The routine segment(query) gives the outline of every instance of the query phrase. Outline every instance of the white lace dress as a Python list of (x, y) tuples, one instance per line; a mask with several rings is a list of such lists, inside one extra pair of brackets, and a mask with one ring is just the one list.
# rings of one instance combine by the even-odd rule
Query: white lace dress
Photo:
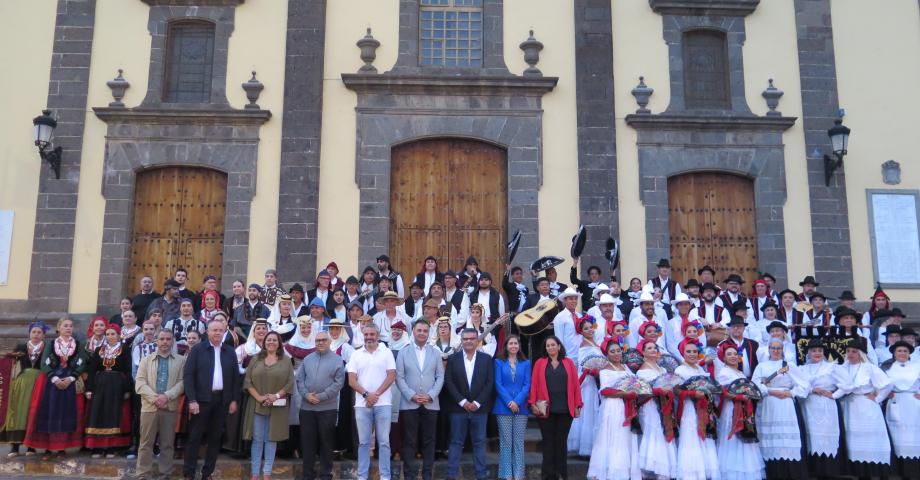
[[(599, 411), (596, 434), (593, 444), (587, 477), (593, 480), (626, 480), (642, 478), (638, 465), (638, 439), (628, 426), (623, 425), (625, 418), (625, 408), (624, 401), (619, 398), (604, 398)], [(612, 388), (622, 377), (635, 375), (625, 366), (623, 370), (604, 369), (600, 371), (600, 377), (601, 389)]]
[[(839, 455), (840, 439), (840, 426), (836, 399), (843, 397), (844, 391), (839, 388), (849, 383), (841, 366), (833, 362), (823, 361), (824, 362), (809, 363), (798, 367), (798, 371), (807, 383), (806, 391), (808, 396), (801, 403), (803, 419), (806, 429), (806, 442), (809, 454), (819, 457), (834, 458)], [(815, 388), (820, 388), (834, 393), (832, 399), (812, 393)]]
[[(667, 443), (663, 428), (659, 403), (653, 399), (648, 401), (640, 407), (639, 416), (642, 432), (639, 444), (638, 459), (639, 467), (644, 477), (659, 480), (677, 478), (677, 438)], [(664, 373), (664, 368), (659, 371), (651, 369), (640, 369), (637, 373), (638, 377), (650, 383)]]
[[(888, 376), (877, 367), (867, 362), (861, 362), (856, 364), (846, 363), (843, 367), (846, 375), (850, 380), (843, 403), (844, 421), (849, 461), (889, 465), (891, 456), (891, 446), (885, 421), (880, 404), (888, 393), (890, 382)], [(877, 396), (874, 401), (865, 395), (878, 391)]]
[(920, 401), (913, 395), (920, 390), (920, 364), (913, 362), (902, 363), (894, 362), (887, 372), (892, 384), (894, 398), (888, 400), (886, 414), (887, 422), (893, 445), (895, 456), (904, 459), (920, 460), (920, 430), (917, 423), (920, 418)]
[[(683, 408), (679, 426), (679, 434), (677, 455), (678, 463), (678, 474), (676, 478), (690, 480), (719, 480), (721, 476), (716, 444), (712, 438), (701, 439), (698, 433), (696, 409), (688, 398), (687, 405)], [(682, 364), (673, 372), (686, 380), (695, 376), (708, 375), (707, 371), (700, 367), (691, 367), (686, 364)]]
[[(596, 378), (588, 374), (581, 383), (581, 395), (583, 403), (581, 415), (573, 420), (567, 440), (567, 449), (569, 453), (577, 455), (586, 456), (591, 454), (596, 428), (596, 421), (600, 404)], [(603, 356), (599, 348), (592, 345), (579, 347), (578, 356), (576, 361), (578, 376), (582, 377), (581, 363), (590, 356)]]
[[(744, 443), (736, 433), (729, 438), (733, 425), (733, 419), (735, 403), (725, 398), (722, 402), (722, 410), (717, 425), (718, 438), (717, 445), (717, 450), (720, 463), (720, 469), (722, 480), (734, 480), (761, 479), (765, 478), (765, 466), (758, 442)], [(742, 372), (732, 368), (724, 367), (719, 370), (716, 379), (719, 384), (726, 387), (734, 381), (741, 378), (746, 378)]]

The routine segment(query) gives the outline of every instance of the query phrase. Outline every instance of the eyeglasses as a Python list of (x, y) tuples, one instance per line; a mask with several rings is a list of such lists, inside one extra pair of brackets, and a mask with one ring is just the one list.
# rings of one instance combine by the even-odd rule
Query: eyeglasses
[(330, 339), (323, 338), (321, 339), (315, 339), (316, 344), (317, 343), (322, 342), (328, 342), (329, 340)]

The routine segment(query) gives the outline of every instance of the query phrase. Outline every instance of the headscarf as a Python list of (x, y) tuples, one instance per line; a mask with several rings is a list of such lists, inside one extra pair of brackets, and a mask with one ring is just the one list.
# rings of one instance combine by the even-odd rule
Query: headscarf
[(30, 333), (32, 329), (37, 327), (41, 329), (46, 335), (50, 328), (48, 325), (41, 321), (36, 321), (31, 323), (30, 323), (28, 327), (28, 332)]
[[(398, 321), (391, 325), (391, 339), (389, 343), (388, 348), (393, 351), (398, 351), (408, 346), (411, 342), (410, 337), (405, 324), (401, 321)], [(396, 330), (394, 329), (399, 329), (403, 331), (403, 333), (399, 340), (392, 340), (392, 330)]]
[[(317, 326), (311, 316), (303, 315), (296, 319), (296, 330), (292, 338), (287, 343), (294, 347), (302, 349), (311, 349), (315, 348), (315, 337), (317, 333), (322, 326)], [(313, 322), (310, 336), (305, 338), (301, 334), (301, 326), (307, 322)]]
[(270, 329), (270, 327), (265, 319), (256, 319), (252, 326), (253, 329), (248, 336), (246, 342), (241, 346), (246, 355), (251, 357), (256, 355), (262, 350), (262, 346), (258, 344), (254, 331), (255, 325), (263, 324)]
[(215, 310), (219, 310), (221, 308), (220, 301), (220, 297), (219, 293), (215, 290), (205, 290), (201, 295), (202, 300), (201, 304), (203, 312), (206, 309), (205, 304), (205, 299), (208, 297), (212, 297), (215, 302)]

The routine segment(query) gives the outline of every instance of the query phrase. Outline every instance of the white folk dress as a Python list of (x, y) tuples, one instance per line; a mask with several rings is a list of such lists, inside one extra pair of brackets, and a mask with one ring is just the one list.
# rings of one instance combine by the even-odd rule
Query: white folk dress
[[(642, 477), (638, 466), (638, 438), (631, 430), (629, 425), (624, 426), (625, 414), (625, 405), (623, 400), (619, 398), (604, 398), (599, 412), (596, 435), (593, 445), (587, 476), (591, 480), (628, 480)], [(604, 369), (600, 371), (600, 377), (601, 389), (611, 388), (622, 378), (635, 375), (625, 366), (623, 370)]]
[[(701, 439), (698, 434), (696, 409), (692, 403), (688, 403), (683, 409), (679, 425), (678, 449), (677, 453), (678, 463), (678, 474), (677, 478), (689, 480), (719, 480), (721, 476), (716, 444), (714, 440), (710, 438)], [(709, 374), (702, 367), (691, 367), (685, 363), (676, 368), (674, 373), (686, 380), (692, 377)]]
[[(638, 459), (639, 466), (644, 478), (653, 478), (657, 480), (677, 478), (677, 438), (667, 443), (663, 428), (659, 403), (653, 399), (648, 401), (640, 407), (639, 416), (642, 433), (639, 444)], [(638, 377), (650, 383), (667, 371), (659, 366), (657, 371), (653, 369), (640, 369), (637, 373)]]
[[(567, 440), (567, 449), (569, 453), (586, 457), (591, 454), (597, 423), (597, 418), (600, 405), (597, 382), (594, 376), (586, 375), (581, 383), (581, 394), (583, 405), (580, 416), (573, 420)], [(579, 379), (583, 373), (580, 363), (590, 356), (603, 356), (599, 348), (593, 345), (579, 347), (576, 363)]]
[(920, 364), (913, 362), (902, 363), (894, 362), (886, 373), (891, 379), (894, 397), (888, 400), (886, 414), (887, 422), (892, 441), (895, 458), (899, 471), (893, 472), (903, 478), (915, 478), (920, 477), (920, 432), (917, 428), (917, 420), (920, 416), (920, 400), (913, 396), (920, 390)]
[[(884, 417), (880, 405), (889, 390), (890, 381), (887, 375), (876, 366), (865, 361), (855, 364), (847, 363), (843, 366), (846, 375), (850, 380), (843, 403), (844, 421), (849, 461), (883, 465), (890, 465), (891, 447)], [(877, 399), (871, 400), (865, 395), (878, 391)]]
[[(842, 459), (845, 452), (839, 452), (841, 434), (837, 400), (844, 395), (845, 390), (840, 389), (849, 383), (842, 366), (836, 363), (828, 361), (808, 363), (797, 368), (806, 383), (807, 396), (801, 404), (803, 420), (806, 430), (806, 442), (808, 454), (820, 460)], [(813, 393), (816, 387), (833, 393), (833, 398), (829, 398)]]
[(764, 398), (758, 406), (755, 417), (761, 449), (769, 477), (792, 477), (797, 478), (805, 473), (805, 466), (802, 456), (802, 438), (795, 406), (794, 398), (781, 398), (770, 395), (769, 391), (790, 391), (796, 397), (803, 398), (806, 394), (804, 380), (797, 378), (795, 365), (789, 365), (789, 371), (766, 381), (769, 377), (783, 367), (783, 360), (768, 360), (758, 364), (752, 376), (752, 381), (761, 391)]
[[(759, 479), (765, 478), (765, 465), (758, 443), (753, 442), (749, 443), (742, 442), (737, 433), (728, 438), (733, 428), (734, 402), (727, 399), (722, 399), (722, 408), (717, 425), (718, 438), (717, 445), (721, 476), (722, 480), (736, 480)], [(732, 368), (725, 367), (720, 369), (716, 377), (717, 382), (725, 388), (737, 379), (746, 378), (742, 372)]]

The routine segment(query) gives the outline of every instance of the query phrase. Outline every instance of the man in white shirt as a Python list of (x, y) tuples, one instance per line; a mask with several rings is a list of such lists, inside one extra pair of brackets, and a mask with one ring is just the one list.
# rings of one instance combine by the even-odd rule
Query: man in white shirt
[(461, 455), (468, 431), (473, 448), (473, 455), (476, 479), (487, 479), (485, 447), (486, 443), (486, 424), (488, 415), (492, 410), (495, 395), (494, 378), (494, 370), (491, 357), (487, 354), (477, 351), (478, 332), (474, 329), (465, 329), (461, 332), (462, 350), (448, 357), (443, 388), (447, 389), (449, 401), (444, 407), (450, 415), (450, 447), (448, 453), (447, 479), (456, 479)]
[(675, 296), (682, 292), (680, 283), (671, 277), (671, 266), (668, 259), (662, 258), (656, 265), (658, 273), (656, 277), (650, 279), (646, 286), (648, 287), (661, 289), (663, 303), (668, 304), (677, 297)]
[(346, 367), (350, 387), (355, 391), (355, 417), (359, 438), (358, 461), (358, 479), (367, 480), (370, 462), (371, 433), (375, 429), (378, 448), (378, 466), (381, 480), (390, 480), (390, 453), (389, 436), (391, 423), (393, 398), (390, 387), (396, 379), (396, 366), (393, 354), (386, 346), (379, 344), (380, 334), (378, 327), (374, 323), (370, 323), (363, 329), (364, 347), (355, 351), (352, 355)]
[(580, 295), (576, 289), (570, 287), (559, 295), (558, 300), (562, 301), (565, 308), (557, 314), (552, 323), (555, 336), (561, 340), (566, 352), (566, 357), (574, 359), (577, 359), (578, 349), (581, 342), (581, 338), (576, 331), (576, 324), (582, 316), (581, 312), (577, 310), (578, 303)]
[(376, 313), (373, 317), (373, 322), (377, 325), (379, 334), (379, 340), (385, 342), (389, 342), (390, 338), (391, 325), (399, 321), (407, 325), (412, 323), (410, 318), (403, 312), (396, 308), (401, 305), (403, 301), (396, 292), (388, 291), (382, 295), (380, 299), (384, 306), (384, 310)]
[(700, 289), (701, 299), (696, 311), (698, 317), (705, 326), (709, 325), (718, 324), (725, 326), (729, 323), (730, 319), (729, 309), (721, 305), (716, 297), (717, 293), (717, 287), (711, 283), (704, 283)]
[(635, 348), (640, 340), (638, 331), (640, 326), (647, 321), (655, 322), (659, 327), (659, 331), (664, 332), (667, 321), (667, 317), (663, 310), (655, 308), (655, 300), (651, 292), (644, 290), (639, 298), (639, 308), (634, 310), (640, 313), (633, 315), (631, 312), (629, 323), (629, 329), (630, 333), (627, 337), (627, 342), (631, 348)]
[(608, 334), (608, 329), (611, 329), (612, 322), (622, 321), (622, 312), (617, 308), (616, 299), (610, 295), (604, 292), (600, 297), (596, 305), (591, 309), (596, 311), (597, 315), (592, 314), (589, 310), (589, 315), (595, 317), (597, 321), (594, 338), (595, 342), (600, 345)]

